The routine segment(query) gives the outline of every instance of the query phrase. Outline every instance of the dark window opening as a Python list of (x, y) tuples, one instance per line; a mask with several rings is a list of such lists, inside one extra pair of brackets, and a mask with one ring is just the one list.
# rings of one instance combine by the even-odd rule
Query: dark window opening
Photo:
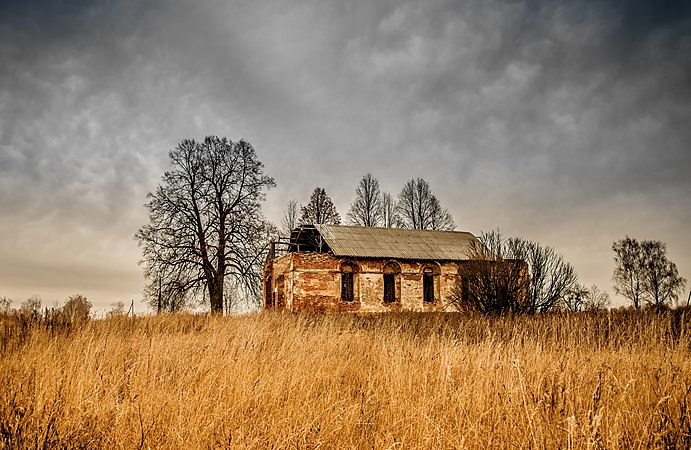
[(386, 273), (382, 276), (384, 276), (384, 302), (391, 303), (396, 301), (395, 290), (395, 275), (392, 273)]
[(354, 284), (353, 269), (351, 266), (345, 265), (342, 270), (341, 277), (342, 286), (341, 287), (341, 300), (345, 302), (352, 302), (354, 299)]
[(434, 302), (434, 279), (433, 274), (431, 269), (425, 269), (423, 273), (423, 302)]
[(400, 276), (401, 270), (399, 265), (394, 262), (388, 262), (383, 268), (383, 285), (384, 289), (383, 294), (383, 299), (385, 303), (392, 303), (400, 301)]
[(342, 276), (342, 286), (341, 299), (345, 302), (352, 302), (354, 299), (354, 292), (353, 273), (342, 273), (341, 278)]

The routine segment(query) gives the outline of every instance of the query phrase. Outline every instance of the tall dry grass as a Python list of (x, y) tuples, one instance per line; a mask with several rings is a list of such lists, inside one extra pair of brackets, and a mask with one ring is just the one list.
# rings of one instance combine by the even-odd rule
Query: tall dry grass
[(329, 315), (262, 314), (243, 317), (174, 316), (95, 320), (81, 327), (51, 326), (38, 320), (27, 324), (13, 315), (0, 319), (0, 448), (600, 448), (690, 448), (691, 426), (688, 407), (691, 401), (691, 326), (686, 312), (674, 311), (661, 314), (626, 312), (591, 314), (558, 314), (533, 317), (484, 317), (449, 314)]

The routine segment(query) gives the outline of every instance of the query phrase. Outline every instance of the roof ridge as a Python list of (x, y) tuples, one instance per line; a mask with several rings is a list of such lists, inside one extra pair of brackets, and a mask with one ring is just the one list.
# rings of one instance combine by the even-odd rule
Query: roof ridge
[(421, 233), (430, 232), (455, 233), (462, 233), (473, 234), (472, 232), (463, 230), (437, 230), (425, 229), (403, 228), (371, 226), (354, 225), (330, 224), (316, 224), (312, 226), (329, 227), (333, 227), (353, 229), (378, 230), (390, 230), (394, 231), (417, 232), (423, 232)]

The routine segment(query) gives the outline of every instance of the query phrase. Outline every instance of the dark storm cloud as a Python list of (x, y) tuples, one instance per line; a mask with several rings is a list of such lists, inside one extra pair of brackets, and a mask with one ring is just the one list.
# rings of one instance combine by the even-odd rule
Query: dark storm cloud
[[(488, 165), (500, 178), (514, 183), (515, 178), (567, 183), (575, 188), (596, 183), (625, 190), (646, 183), (653, 186), (673, 178), (682, 182), (686, 151), (680, 143), (689, 141), (688, 129), (678, 126), (688, 117), (689, 77), (688, 27), (673, 32), (661, 27), (633, 32), (623, 27), (623, 11), (604, 6), (549, 4), (540, 8), (528, 8), (516, 3), (486, 8), (475, 5), (455, 12), (439, 11), (437, 23), (433, 8), (415, 8), (384, 19), (378, 32), (362, 45), (362, 69), (373, 74), (372, 80), (404, 94), (394, 120), (408, 112), (409, 128), (395, 131), (401, 144), (417, 148), (444, 143), (465, 155), (464, 175), (473, 175), (473, 167)], [(606, 43), (625, 37), (637, 39), (612, 49)]]
[(31, 268), (32, 262), (54, 260), (98, 280), (127, 266), (136, 274), (138, 251), (130, 236), (147, 219), (141, 206), (165, 169), (167, 151), (183, 138), (216, 134), (251, 140), (279, 187), (270, 194), (266, 212), (275, 221), (289, 198), (304, 202), (315, 185), (325, 186), (344, 216), (358, 180), (367, 171), (379, 177), (383, 188), (395, 194), (409, 177), (425, 176), (461, 227), (476, 232), (496, 227), (553, 245), (573, 259), (579, 271), (608, 288), (610, 242), (628, 233), (663, 240), (689, 254), (691, 245), (680, 231), (691, 212), (681, 207), (691, 191), (689, 178), (691, 129), (691, 25), (688, 2), (611, 1), (607, 2), (475, 1), (282, 2), (6, 2), (0, 5), (0, 233), (14, 237), (0, 250), (2, 259)]

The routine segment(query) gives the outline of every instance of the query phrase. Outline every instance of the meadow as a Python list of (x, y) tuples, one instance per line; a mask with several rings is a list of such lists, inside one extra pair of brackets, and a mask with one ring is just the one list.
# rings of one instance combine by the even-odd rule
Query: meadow
[(265, 313), (238, 317), (180, 315), (100, 319), (77, 325), (6, 314), (0, 318), (0, 448), (297, 448), (402, 448), (552, 448), (575, 449), (608, 448), (691, 448), (691, 327), (688, 309), (657, 313), (629, 311), (497, 317), (454, 314), (399, 313), (374, 315)]

